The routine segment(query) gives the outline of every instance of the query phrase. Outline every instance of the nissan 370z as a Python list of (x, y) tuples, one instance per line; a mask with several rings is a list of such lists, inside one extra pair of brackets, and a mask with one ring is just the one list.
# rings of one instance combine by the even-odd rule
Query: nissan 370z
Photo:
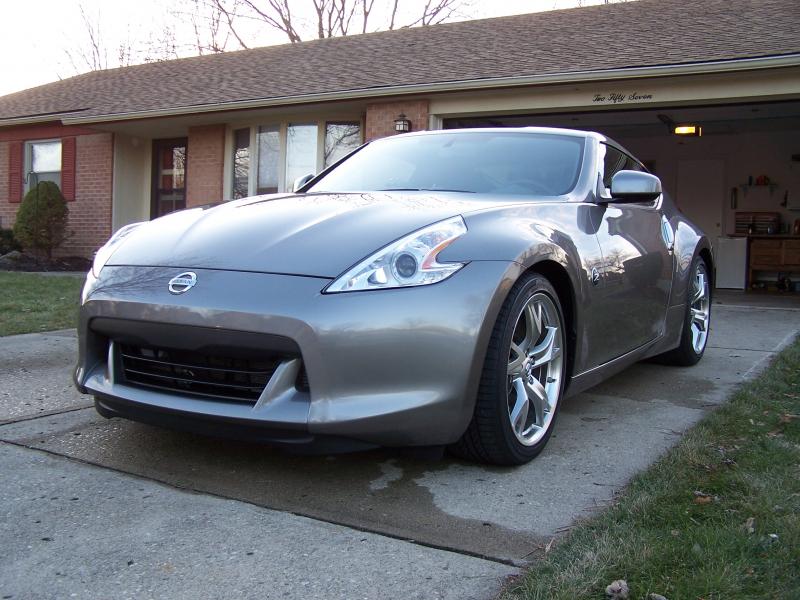
[(369, 142), (316, 177), (299, 179), (294, 193), (262, 196), (176, 212), (150, 222), (122, 227), (97, 254), (83, 291), (79, 325), (80, 353), (74, 379), (79, 390), (94, 396), (98, 413), (169, 427), (285, 445), (310, 445), (327, 451), (385, 446), (446, 446), (468, 459), (497, 464), (522, 464), (537, 455), (549, 440), (563, 399), (599, 382), (648, 356), (683, 365), (695, 364), (703, 355), (709, 331), (712, 256), (709, 241), (662, 192), (660, 180), (616, 142), (596, 133), (554, 129), (527, 128), (422, 132)]

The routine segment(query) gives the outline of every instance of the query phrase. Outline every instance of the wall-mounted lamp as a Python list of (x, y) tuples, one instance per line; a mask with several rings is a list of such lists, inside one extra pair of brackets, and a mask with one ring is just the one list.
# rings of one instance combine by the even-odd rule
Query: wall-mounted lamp
[(402, 133), (411, 131), (411, 121), (407, 118), (405, 114), (401, 113), (398, 118), (394, 120), (395, 132)]
[(687, 136), (693, 136), (698, 137), (702, 136), (702, 128), (700, 125), (692, 124), (684, 124), (680, 125), (676, 125), (673, 130), (674, 135)]

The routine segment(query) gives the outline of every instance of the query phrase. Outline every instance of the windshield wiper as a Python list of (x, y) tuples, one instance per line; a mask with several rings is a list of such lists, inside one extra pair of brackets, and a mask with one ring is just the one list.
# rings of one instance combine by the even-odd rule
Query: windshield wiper
[(380, 189), (375, 191), (420, 191), (443, 192), (448, 192), (471, 193), (477, 193), (471, 190), (455, 189), (438, 188), (434, 189), (430, 188), (387, 188), (385, 189)]

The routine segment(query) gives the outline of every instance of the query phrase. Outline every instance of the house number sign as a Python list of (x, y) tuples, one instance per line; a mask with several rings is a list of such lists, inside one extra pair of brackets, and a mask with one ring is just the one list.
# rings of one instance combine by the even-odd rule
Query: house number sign
[(638, 92), (625, 93), (621, 92), (611, 92), (606, 94), (595, 93), (592, 100), (593, 104), (615, 104), (636, 102), (649, 101), (654, 99), (653, 94), (642, 93)]

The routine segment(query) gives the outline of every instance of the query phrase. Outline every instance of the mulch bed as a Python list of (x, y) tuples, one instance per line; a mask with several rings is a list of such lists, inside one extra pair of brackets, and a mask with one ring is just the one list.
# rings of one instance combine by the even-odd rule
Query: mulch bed
[(51, 259), (22, 252), (17, 251), (13, 251), (1, 256), (0, 257), (0, 271), (37, 272), (87, 272), (91, 267), (91, 261), (85, 258), (76, 256), (68, 257), (58, 257)]

